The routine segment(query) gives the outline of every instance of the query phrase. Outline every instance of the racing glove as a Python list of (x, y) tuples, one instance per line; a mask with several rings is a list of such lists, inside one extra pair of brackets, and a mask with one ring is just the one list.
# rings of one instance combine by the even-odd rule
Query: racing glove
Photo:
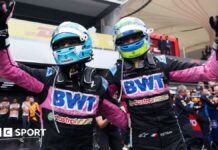
[(215, 41), (213, 45), (213, 49), (216, 50), (216, 60), (218, 60), (218, 16), (215, 17), (215, 19), (212, 15), (209, 19), (209, 22), (211, 27), (215, 32), (215, 37), (216, 35), (215, 40)]
[(8, 37), (9, 37), (8, 31), (8, 27), (7, 22), (12, 15), (14, 9), (15, 3), (15, 1), (10, 1), (8, 2), (4, 1), (0, 1), (0, 50), (5, 49), (3, 48), (8, 48), (10, 44), (9, 43)]

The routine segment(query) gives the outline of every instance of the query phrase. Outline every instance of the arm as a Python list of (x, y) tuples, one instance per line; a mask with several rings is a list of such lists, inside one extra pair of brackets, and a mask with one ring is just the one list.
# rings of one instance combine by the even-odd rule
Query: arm
[(16, 62), (11, 62), (12, 58), (11, 60), (10, 57), (8, 53), (8, 49), (3, 49), (5, 50), (0, 50), (0, 76), (10, 81), (14, 82), (18, 85), (32, 92), (39, 93), (41, 92), (44, 86), (44, 84), (40, 81), (35, 78), (25, 71), (18, 67), (19, 66), (14, 63)]
[(103, 116), (107, 118), (109, 122), (110, 122), (114, 125), (120, 128), (125, 129), (127, 128), (128, 122), (127, 118), (127, 114), (122, 111), (119, 107), (109, 102), (108, 100), (104, 99), (102, 103), (100, 104), (99, 109), (99, 110)]
[(198, 66), (195, 64), (186, 63), (176, 60), (168, 60), (168, 67), (171, 68), (169, 72), (169, 77), (171, 80), (183, 82), (195, 82), (204, 81), (217, 80), (218, 78), (218, 62), (216, 59), (216, 54), (215, 50), (214, 50), (211, 55), (211, 56), (205, 64)]
[(102, 128), (106, 127), (108, 124), (109, 123), (107, 119), (103, 119), (102, 116), (97, 116), (95, 119), (99, 127)]
[(0, 6), (0, 52), (0, 76), (6, 79), (16, 83), (18, 85), (32, 92), (39, 93), (41, 92), (44, 86), (44, 84), (35, 78), (25, 71), (19, 68), (17, 64), (11, 59), (8, 48), (9, 47), (9, 43), (8, 38), (9, 37), (8, 32), (7, 20), (9, 19), (12, 14), (14, 7), (15, 2), (11, 1), (10, 2), (7, 6), (6, 3), (1, 1)]
[(190, 64), (180, 62), (176, 61), (171, 61), (169, 65), (169, 68), (173, 68), (174, 69), (170, 69), (169, 74), (170, 79), (173, 80), (183, 82), (193, 82), (204, 81), (217, 80), (218, 78), (218, 63), (216, 55), (218, 54), (218, 49), (217, 51), (218, 43), (218, 16), (216, 16), (217, 20), (213, 20), (213, 17), (210, 17), (210, 22), (211, 28), (215, 31), (216, 35), (215, 41), (213, 45), (213, 51), (210, 58), (208, 60), (205, 64), (198, 66), (194, 66)]

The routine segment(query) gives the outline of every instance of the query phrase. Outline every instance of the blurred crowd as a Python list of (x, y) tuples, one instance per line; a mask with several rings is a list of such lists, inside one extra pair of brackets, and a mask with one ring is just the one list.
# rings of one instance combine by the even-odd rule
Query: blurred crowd
[(185, 85), (181, 85), (177, 87), (177, 94), (175, 95), (173, 103), (177, 114), (179, 123), (184, 137), (186, 141), (188, 148), (190, 149), (195, 146), (199, 146), (199, 143), (203, 143), (204, 148), (208, 148), (213, 144), (217, 149), (217, 137), (216, 137), (218, 133), (214, 130), (217, 130), (217, 111), (218, 105), (217, 107), (218, 97), (218, 84), (215, 82), (209, 82), (207, 85), (201, 82), (199, 82), (195, 89), (188, 89)]
[[(13, 129), (20, 128), (20, 127), (25, 129), (32, 128), (39, 128), (40, 124), (39, 114), (40, 110), (39, 106), (37, 102), (35, 102), (35, 98), (32, 96), (27, 96), (24, 101), (20, 103), (20, 101), (16, 98), (10, 99), (7, 97), (3, 97), (0, 102), (0, 126), (3, 127), (12, 127)], [(20, 123), (22, 120), (22, 124)]]

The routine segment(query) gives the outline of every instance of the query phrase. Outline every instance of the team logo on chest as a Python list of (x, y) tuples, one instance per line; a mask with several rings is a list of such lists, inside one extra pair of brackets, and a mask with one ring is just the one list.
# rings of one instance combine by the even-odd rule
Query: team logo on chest
[(98, 103), (98, 97), (94, 95), (77, 92), (75, 92), (64, 90), (58, 89), (54, 89), (54, 91), (52, 105), (58, 108), (64, 108), (64, 109), (76, 111), (89, 113), (93, 112), (93, 111)]
[[(163, 74), (161, 73), (158, 73), (150, 75), (146, 76), (146, 75), (140, 77), (124, 80), (123, 79), (122, 84), (124, 91), (127, 96), (134, 95), (140, 94), (139, 95), (141, 96), (142, 94), (151, 93), (154, 91), (158, 90), (162, 91), (164, 89)], [(147, 96), (145, 95), (144, 95), (142, 96)]]

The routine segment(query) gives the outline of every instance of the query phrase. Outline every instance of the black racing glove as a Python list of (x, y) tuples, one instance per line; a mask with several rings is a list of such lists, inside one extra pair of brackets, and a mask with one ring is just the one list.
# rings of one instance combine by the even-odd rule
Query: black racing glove
[(211, 27), (215, 32), (216, 37), (215, 38), (215, 42), (213, 46), (213, 47), (216, 51), (216, 60), (218, 60), (218, 17), (217, 15), (215, 20), (213, 16), (212, 15), (209, 19), (209, 22)]
[[(211, 28), (215, 31), (216, 35), (216, 40), (218, 37), (218, 17), (217, 15), (215, 20), (213, 16), (212, 15), (209, 19), (209, 21)], [(218, 43), (218, 41), (216, 41), (214, 42)]]
[(8, 27), (7, 22), (8, 20), (12, 15), (14, 9), (15, 3), (15, 1), (11, 1), (11, 0), (7, 2), (5, 1), (0, 1), (0, 50), (6, 48), (8, 48), (10, 44), (9, 43), (8, 37), (9, 37), (8, 31)]

